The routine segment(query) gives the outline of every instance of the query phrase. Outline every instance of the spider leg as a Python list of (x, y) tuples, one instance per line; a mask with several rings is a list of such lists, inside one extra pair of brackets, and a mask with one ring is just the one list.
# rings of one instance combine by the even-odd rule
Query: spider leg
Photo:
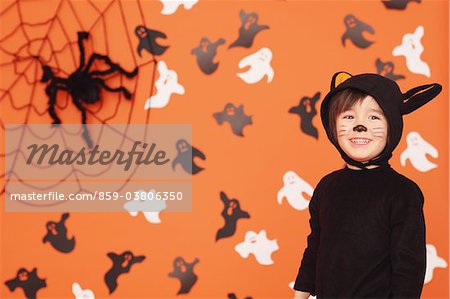
[[(132, 78), (137, 75), (138, 71), (138, 70), (137, 66), (132, 72), (129, 72), (125, 70), (117, 64), (112, 62), (108, 56), (97, 54), (99, 53), (93, 53), (90, 58), (88, 62), (85, 70), (88, 71), (92, 65), (92, 64), (96, 59), (101, 60), (102, 60), (111, 67), (111, 69), (103, 72), (113, 73), (111, 72), (117, 71), (129, 78)], [(100, 74), (102, 73), (98, 71), (94, 71), (90, 74)]]
[(78, 45), (80, 52), (80, 64), (78, 68), (78, 70), (80, 70), (84, 67), (85, 63), (85, 51), (83, 43), (83, 40), (88, 39), (89, 33), (87, 32), (78, 32)]
[(96, 82), (105, 89), (112, 92), (122, 92), (124, 95), (126, 99), (131, 99), (131, 93), (124, 87), (113, 88), (107, 85), (106, 84), (102, 79), (98, 78), (96, 78)]
[(45, 91), (49, 98), (48, 105), (48, 112), (51, 117), (53, 120), (52, 126), (53, 125), (61, 124), (61, 120), (60, 119), (56, 113), (55, 108), (57, 97), (57, 91), (60, 90), (66, 90), (65, 88), (57, 86), (53, 84), (51, 84), (46, 87)]
[(82, 123), (83, 131), (82, 136), (85, 140), (89, 147), (90, 148), (94, 147), (93, 146), (93, 142), (89, 134), (86, 124), (87, 117), (86, 116), (86, 110), (85, 108), (78, 99), (73, 98), (73, 102), (77, 109), (81, 112), (82, 116)]
[(110, 69), (103, 71), (96, 70), (88, 73), (90, 74), (88, 75), (97, 75), (101, 76), (110, 74), (116, 71), (115, 69), (111, 68)]

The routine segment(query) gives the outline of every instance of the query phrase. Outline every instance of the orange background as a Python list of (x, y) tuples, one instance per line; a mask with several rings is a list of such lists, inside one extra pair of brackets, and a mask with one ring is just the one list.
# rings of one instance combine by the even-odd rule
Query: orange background
[[(439, 256), (449, 262), (448, 121), (448, 25), (449, 5), (447, 1), (424, 1), (420, 4), (410, 3), (405, 11), (387, 10), (380, 1), (199, 1), (190, 11), (181, 7), (172, 15), (161, 15), (162, 3), (155, 1), (1, 1), (1, 47), (13, 53), (26, 43), (20, 29), (9, 39), (3, 39), (18, 26), (41, 38), (49, 28), (25, 26), (24, 22), (35, 24), (57, 16), (48, 37), (56, 50), (71, 42), (69, 46), (53, 57), (48, 46), (43, 45), (39, 54), (43, 57), (58, 58), (59, 68), (70, 74), (78, 63), (77, 30), (89, 30), (91, 34), (86, 49), (87, 58), (93, 51), (107, 55), (127, 70), (140, 66), (138, 80), (119, 82), (117, 77), (107, 82), (111, 86), (126, 85), (134, 94), (133, 101), (121, 103), (117, 114), (108, 123), (143, 123), (192, 124), (193, 145), (205, 153), (206, 160), (197, 162), (206, 169), (193, 177), (193, 211), (184, 213), (161, 213), (162, 224), (149, 224), (140, 213), (136, 218), (125, 213), (72, 213), (66, 223), (69, 236), (75, 235), (76, 247), (70, 254), (62, 254), (42, 242), (46, 221), (58, 221), (61, 213), (8, 213), (1, 209), (0, 298), (22, 298), (22, 289), (10, 293), (3, 281), (13, 278), (19, 268), (38, 268), (39, 277), (46, 278), (47, 287), (37, 292), (38, 298), (72, 298), (71, 285), (76, 281), (84, 288), (93, 290), (97, 298), (164, 297), (175, 296), (180, 282), (169, 277), (175, 257), (182, 256), (190, 263), (197, 257), (200, 261), (194, 268), (199, 279), (187, 296), (192, 298), (211, 297), (224, 298), (232, 291), (240, 298), (290, 298), (294, 292), (287, 285), (295, 279), (309, 232), (309, 211), (295, 211), (285, 200), (281, 206), (277, 203), (277, 191), (283, 187), (282, 176), (291, 169), (313, 186), (325, 175), (341, 167), (344, 162), (328, 140), (320, 120), (320, 104), (329, 87), (332, 74), (342, 69), (351, 73), (376, 72), (375, 60), (393, 61), (396, 72), (407, 77), (397, 82), (404, 92), (415, 86), (435, 82), (443, 86), (442, 93), (434, 100), (404, 119), (405, 124), (402, 139), (390, 161), (393, 168), (418, 183), (424, 194), (427, 242), (436, 246)], [(45, 111), (47, 103), (44, 84), (37, 82), (35, 91), (23, 78), (26, 72), (32, 78), (41, 78), (39, 64), (31, 59), (12, 64), (15, 58), (0, 50), (1, 68), (0, 112), (2, 123), (50, 123), (51, 119)], [(145, 110), (143, 106), (158, 75), (148, 51), (139, 57), (136, 52), (138, 42), (134, 32), (135, 26), (142, 25), (167, 33), (168, 38), (159, 43), (171, 46), (157, 61), (164, 60), (178, 75), (178, 80), (186, 89), (185, 96), (173, 95), (166, 108)], [(405, 168), (400, 165), (399, 155), (406, 147), (405, 136), (416, 130), (438, 149), (437, 169), (422, 174), (408, 163)], [(394, 47), (400, 44), (403, 34), (413, 32), (419, 24), (425, 27), (423, 59), (431, 67), (431, 78), (409, 72), (404, 57), (395, 57), (391, 54)], [(242, 242), (247, 231), (265, 229), (269, 239), (276, 239), (280, 249), (272, 254), (275, 264), (268, 266), (259, 265), (252, 256), (243, 260), (234, 249), (235, 244)], [(239, 61), (263, 47), (271, 48), (273, 55), (274, 80), (268, 84), (265, 79), (253, 85), (247, 84), (236, 76)], [(126, 250), (147, 257), (143, 263), (134, 265), (129, 273), (120, 277), (118, 289), (110, 296), (102, 278), (111, 265), (107, 252), (121, 253)], [(223, 205), (219, 197), (220, 190), (240, 201), (241, 208), (250, 213), (251, 219), (239, 219), (234, 236), (215, 242), (215, 233), (225, 222), (220, 215)], [(211, 114), (222, 111), (227, 102), (244, 105), (244, 111), (253, 117), (253, 125), (246, 127), (243, 138), (233, 135), (228, 124), (218, 125)], [(320, 133), (318, 140), (299, 131), (299, 116), (286, 112), (305, 96), (311, 97), (319, 90), (321, 95), (313, 123)], [(366, 36), (375, 44), (366, 49), (359, 49), (348, 40), (344, 48), (340, 41), (345, 30), (343, 19), (348, 14), (352, 14), (375, 28), (375, 34)], [(271, 28), (258, 33), (251, 48), (227, 48), (237, 37), (240, 24), (239, 13), (241, 9), (259, 14), (259, 24), (267, 24)], [(226, 41), (217, 51), (218, 70), (209, 76), (201, 73), (191, 52), (204, 36), (213, 41), (223, 37)], [(423, 298), (449, 298), (449, 270), (436, 267), (432, 281), (424, 286)], [(98, 119), (88, 113), (88, 123), (96, 123), (112, 114), (118, 101), (117, 95), (103, 92), (104, 104), (91, 107)], [(80, 115), (65, 95), (60, 95), (58, 112), (64, 123), (80, 123)], [(34, 55), (41, 44), (37, 42), (30, 51)], [(14, 70), (14, 66), (26, 68), (24, 73)], [(31, 103), (33, 107), (13, 108)], [(4, 173), (4, 160), (2, 156), (0, 164)], [(56, 68), (56, 59), (48, 63)]]

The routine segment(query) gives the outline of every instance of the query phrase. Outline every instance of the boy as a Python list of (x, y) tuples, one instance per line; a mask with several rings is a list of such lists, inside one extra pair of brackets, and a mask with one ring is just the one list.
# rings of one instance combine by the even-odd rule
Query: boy
[(403, 95), (395, 82), (377, 74), (361, 74), (353, 76), (345, 72), (338, 72), (333, 75), (330, 91), (325, 97), (321, 106), (321, 118), (328, 137), (346, 163), (344, 168), (333, 172), (322, 178), (315, 189), (309, 205), (311, 232), (307, 238), (307, 244), (294, 286), (296, 298), (307, 298), (311, 295), (316, 295), (318, 299), (327, 298), (420, 298), (426, 270), (426, 244), (423, 206), (424, 198), (422, 192), (416, 183), (392, 169), (388, 161), (401, 138), (403, 126), (402, 116), (416, 110), (438, 95), (443, 87), (437, 83), (415, 87)]

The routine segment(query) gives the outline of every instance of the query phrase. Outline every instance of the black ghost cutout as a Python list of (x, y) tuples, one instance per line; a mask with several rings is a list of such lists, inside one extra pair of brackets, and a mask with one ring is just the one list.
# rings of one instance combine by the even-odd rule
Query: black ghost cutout
[(313, 126), (312, 121), (314, 116), (317, 115), (316, 104), (320, 97), (320, 92), (317, 92), (312, 98), (304, 97), (300, 100), (299, 105), (294, 107), (290, 108), (289, 113), (295, 114), (299, 115), (300, 119), (300, 127), (301, 131), (308, 135), (312, 136), (318, 139), (318, 132), (317, 128)]
[(391, 0), (389, 1), (382, 1), (382, 2), (385, 6), (387, 9), (391, 9), (404, 10), (410, 2), (414, 2), (421, 3), (421, 0)]
[(239, 35), (237, 39), (231, 44), (230, 44), (228, 48), (238, 47), (242, 47), (249, 48), (252, 46), (254, 39), (257, 33), (265, 29), (269, 29), (269, 25), (258, 25), (258, 15), (254, 12), (246, 14), (244, 10), (241, 10), (239, 15), (241, 20), (241, 25), (239, 29)]
[(75, 238), (74, 236), (70, 239), (67, 238), (67, 229), (65, 225), (65, 222), (69, 216), (69, 213), (64, 213), (61, 217), (60, 221), (56, 222), (50, 221), (46, 223), (47, 233), (43, 239), (43, 243), (49, 242), (56, 250), (63, 253), (67, 253), (71, 252), (74, 248), (75, 244)]
[(341, 39), (343, 45), (345, 48), (345, 43), (347, 39), (350, 39), (356, 47), (363, 48), (363, 49), (368, 47), (375, 42), (367, 40), (363, 35), (363, 32), (366, 31), (370, 33), (374, 34), (374, 29), (369, 25), (363, 22), (358, 19), (353, 15), (349, 14), (344, 19), (344, 23), (346, 27), (346, 30)]
[(251, 218), (248, 212), (241, 210), (240, 204), (238, 200), (233, 198), (234, 199), (229, 199), (225, 193), (222, 190), (220, 193), (220, 198), (224, 205), (224, 207), (221, 213), (222, 217), (224, 218), (225, 222), (224, 226), (217, 231), (216, 236), (216, 241), (220, 240), (218, 239), (229, 237), (235, 234), (237, 223), (238, 220), (244, 218)]
[(37, 298), (36, 295), (37, 291), (47, 286), (45, 279), (42, 279), (37, 276), (37, 269), (35, 268), (30, 272), (24, 268), (20, 268), (17, 273), (15, 278), (12, 279), (5, 282), (5, 284), (9, 289), (12, 293), (16, 288), (20, 288), (24, 291), (26, 298)]
[(198, 157), (203, 160), (207, 159), (204, 154), (199, 150), (192, 146), (184, 139), (181, 139), (176, 142), (177, 156), (172, 162), (172, 167), (174, 171), (176, 166), (179, 163), (185, 171), (190, 174), (196, 174), (205, 169), (204, 168), (197, 166), (194, 161), (194, 157)]
[(243, 137), (243, 130), (245, 126), (252, 124), (252, 117), (245, 114), (243, 110), (243, 104), (238, 107), (231, 103), (227, 103), (223, 111), (212, 114), (217, 123), (221, 125), (223, 122), (227, 122), (230, 124), (232, 131), (235, 135)]
[(376, 64), (377, 72), (378, 74), (388, 78), (395, 81), (400, 79), (404, 79), (406, 77), (405, 76), (398, 74), (398, 75), (393, 73), (394, 71), (395, 66), (394, 66), (393, 62), (389, 61), (385, 63), (384, 63), (378, 58), (377, 57)]
[(150, 54), (155, 55), (161, 55), (170, 47), (168, 46), (159, 45), (155, 38), (161, 38), (166, 39), (167, 37), (165, 33), (147, 28), (144, 26), (140, 25), (135, 28), (135, 35), (139, 38), (139, 43), (137, 49), (139, 56), (142, 56), (142, 51), (143, 49), (147, 50)]
[[(119, 65), (112, 62), (108, 56), (95, 53), (91, 54), (86, 64), (85, 61), (85, 52), (83, 40), (87, 40), (89, 36), (89, 32), (78, 32), (78, 45), (80, 53), (80, 59), (78, 68), (66, 78), (58, 77), (47, 64), (42, 66), (43, 75), (40, 82), (47, 83), (45, 90), (46, 94), (49, 98), (47, 110), (53, 121), (52, 125), (55, 126), (61, 124), (61, 120), (56, 113), (55, 109), (58, 91), (64, 91), (69, 93), (76, 108), (81, 112), (81, 116), (83, 132), (82, 135), (89, 147), (93, 148), (93, 142), (89, 134), (86, 124), (87, 122), (86, 109), (85, 105), (90, 105), (101, 101), (101, 89), (111, 92), (121, 92), (127, 100), (131, 100), (131, 93), (124, 87), (113, 88), (107, 85), (102, 77), (117, 72), (124, 75), (128, 78), (133, 78), (138, 74), (138, 70), (137, 66), (132, 72), (127, 72)], [(110, 68), (105, 70), (90, 70), (91, 66), (98, 60), (102, 61)]]
[(115, 253), (111, 252), (106, 255), (112, 260), (113, 264), (112, 266), (104, 276), (104, 280), (109, 290), (110, 294), (114, 292), (118, 285), (117, 280), (119, 276), (130, 271), (132, 265), (136, 263), (141, 263), (145, 258), (145, 256), (134, 256), (131, 251), (126, 251), (119, 255)]
[(201, 71), (205, 74), (209, 75), (216, 71), (218, 67), (219, 63), (214, 63), (213, 60), (217, 53), (217, 47), (225, 43), (225, 40), (221, 38), (216, 41), (215, 43), (211, 43), (211, 42), (207, 37), (202, 38), (198, 47), (191, 50), (191, 54), (196, 56), (197, 63)]
[(197, 275), (193, 271), (194, 266), (200, 261), (196, 257), (192, 263), (188, 263), (181, 257), (177, 257), (172, 264), (174, 268), (172, 272), (168, 274), (169, 277), (176, 278), (180, 279), (181, 286), (177, 294), (185, 294), (189, 293), (191, 289), (197, 280)]

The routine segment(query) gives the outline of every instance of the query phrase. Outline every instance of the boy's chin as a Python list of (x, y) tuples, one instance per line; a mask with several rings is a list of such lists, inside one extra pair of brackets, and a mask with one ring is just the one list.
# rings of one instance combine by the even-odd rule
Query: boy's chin
[(358, 162), (365, 163), (367, 163), (372, 159), (376, 157), (378, 157), (378, 155), (376, 156), (355, 156), (351, 155), (348, 153), (346, 153), (348, 157), (349, 157), (354, 160)]

